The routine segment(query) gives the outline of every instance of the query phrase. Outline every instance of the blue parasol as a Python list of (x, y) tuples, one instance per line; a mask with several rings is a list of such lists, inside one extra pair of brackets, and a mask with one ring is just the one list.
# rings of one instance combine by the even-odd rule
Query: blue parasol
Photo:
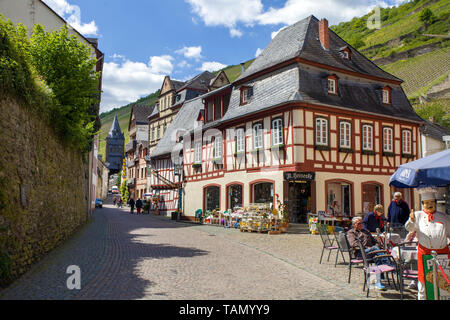
[(437, 187), (443, 187), (450, 184), (450, 149), (423, 158), (401, 165), (393, 175), (391, 176), (389, 184), (399, 188), (417, 188), (434, 186)]

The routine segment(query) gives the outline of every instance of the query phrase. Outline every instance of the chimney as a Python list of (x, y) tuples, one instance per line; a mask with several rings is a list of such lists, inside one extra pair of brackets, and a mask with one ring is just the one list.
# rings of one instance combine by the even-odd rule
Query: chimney
[(246, 64), (242, 63), (240, 64), (241, 66), (241, 75), (245, 72), (245, 68), (244, 65)]
[(321, 43), (324, 48), (324, 49), (329, 50), (330, 47), (329, 42), (329, 34), (328, 23), (327, 19), (323, 18), (319, 23), (319, 38)]

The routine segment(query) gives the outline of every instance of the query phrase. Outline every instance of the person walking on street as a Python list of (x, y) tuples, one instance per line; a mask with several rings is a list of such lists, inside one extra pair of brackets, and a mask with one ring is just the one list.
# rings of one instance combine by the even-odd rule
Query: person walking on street
[(388, 210), (387, 227), (394, 227), (404, 226), (406, 222), (409, 218), (410, 213), (410, 209), (408, 203), (402, 199), (402, 195), (399, 191), (394, 193), (394, 198), (390, 204)]
[(123, 200), (121, 197), (118, 202), (118, 207), (121, 208), (122, 208)]
[(137, 214), (140, 214), (141, 212), (142, 206), (143, 208), (143, 203), (141, 199), (139, 197), (138, 200), (137, 199), (136, 204)]
[(113, 198), (113, 203), (115, 207), (117, 200), (116, 196), (115, 195)]
[(134, 214), (134, 212), (135, 202), (133, 198), (130, 198), (129, 202), (128, 203), (130, 206), (130, 213), (133, 214)]

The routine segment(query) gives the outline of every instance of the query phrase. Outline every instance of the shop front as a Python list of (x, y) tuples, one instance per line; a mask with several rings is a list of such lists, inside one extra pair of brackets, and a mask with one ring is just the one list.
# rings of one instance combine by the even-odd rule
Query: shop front
[(290, 215), (290, 222), (295, 223), (307, 223), (307, 213), (312, 211), (312, 184), (315, 178), (315, 172), (284, 172), (284, 179), (287, 184), (288, 191), (287, 202), (288, 208)]

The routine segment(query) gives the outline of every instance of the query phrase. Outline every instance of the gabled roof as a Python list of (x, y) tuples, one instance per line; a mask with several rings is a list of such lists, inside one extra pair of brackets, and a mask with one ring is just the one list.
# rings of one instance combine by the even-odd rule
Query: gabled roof
[(148, 124), (148, 117), (151, 115), (155, 108), (155, 104), (148, 106), (150, 105), (133, 104), (131, 109), (129, 122), (128, 129), (130, 129), (132, 117), (134, 113), (135, 121), (136, 125), (141, 124)]
[[(312, 15), (280, 31), (269, 44), (255, 60), (236, 81), (241, 80), (256, 73), (295, 58), (301, 58), (313, 62), (337, 68), (348, 71), (355, 72), (370, 76), (401, 82), (400, 79), (384, 71), (353, 48), (329, 28), (330, 46), (330, 50), (325, 50), (322, 46), (319, 39), (319, 20)], [(352, 53), (351, 60), (342, 59), (340, 51), (345, 46), (349, 47)]]
[(180, 91), (188, 88), (192, 89), (203, 90), (206, 92), (208, 89), (209, 82), (216, 77), (215, 75), (208, 71), (205, 71), (200, 74), (189, 80), (181, 87), (176, 91)]
[(109, 132), (108, 135), (108, 137), (112, 138), (115, 137), (119, 137), (123, 138), (124, 137), (119, 124), (118, 119), (116, 114), (115, 116)]
[(429, 136), (440, 141), (442, 141), (442, 137), (448, 135), (450, 135), (450, 129), (440, 125), (427, 120), (423, 120), (425, 125), (421, 128), (422, 133), (426, 136)]

